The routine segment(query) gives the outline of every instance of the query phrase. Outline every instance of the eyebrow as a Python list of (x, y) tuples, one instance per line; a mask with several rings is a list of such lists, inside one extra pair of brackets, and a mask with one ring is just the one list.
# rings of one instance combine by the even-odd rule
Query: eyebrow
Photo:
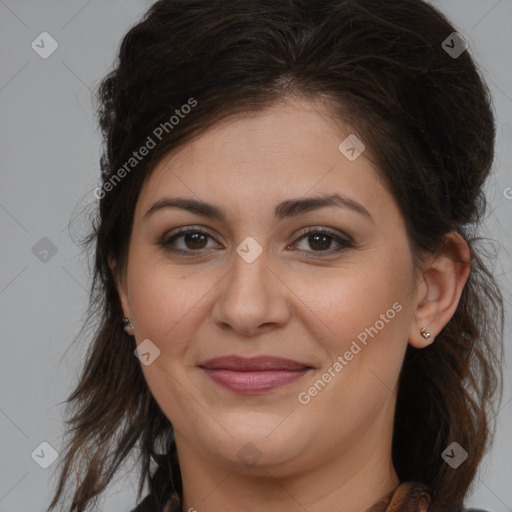
[[(299, 198), (286, 200), (278, 204), (275, 208), (274, 215), (278, 221), (322, 208), (335, 206), (351, 210), (361, 214), (373, 221), (374, 219), (365, 207), (359, 203), (349, 198), (339, 194), (334, 194), (318, 197)], [(202, 201), (190, 198), (174, 197), (176, 198), (164, 197), (153, 204), (143, 216), (144, 220), (157, 211), (170, 208), (179, 208), (201, 216), (216, 219), (223, 222), (227, 219), (222, 209), (212, 204)]]

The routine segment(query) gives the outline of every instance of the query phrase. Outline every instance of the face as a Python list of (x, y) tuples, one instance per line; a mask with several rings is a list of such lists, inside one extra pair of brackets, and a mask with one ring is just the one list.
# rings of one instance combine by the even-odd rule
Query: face
[(397, 382), (413, 318), (415, 278), (405, 227), (398, 206), (364, 152), (354, 160), (351, 150), (344, 153), (338, 146), (349, 135), (330, 119), (326, 107), (303, 100), (287, 100), (264, 111), (220, 124), (160, 162), (144, 185), (137, 202), (127, 264), (118, 286), (125, 314), (133, 319), (137, 345), (143, 342), (149, 363), (141, 365), (149, 388), (173, 426), (182, 451), (187, 445), (227, 467), (243, 469), (244, 460), (257, 458), (260, 467), (272, 468), (275, 475), (312, 467), (337, 457), (362, 465), (390, 441)]

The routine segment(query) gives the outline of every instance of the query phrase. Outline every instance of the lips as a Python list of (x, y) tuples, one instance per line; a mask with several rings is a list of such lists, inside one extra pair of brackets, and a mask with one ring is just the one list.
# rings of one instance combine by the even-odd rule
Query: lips
[(210, 359), (198, 366), (210, 369), (224, 369), (242, 372), (257, 371), (276, 371), (280, 370), (291, 371), (302, 370), (310, 366), (293, 360), (280, 358), (276, 357), (262, 356), (250, 358), (246, 358), (237, 356), (226, 356)]
[(311, 367), (303, 363), (294, 360), (265, 356), (247, 358), (236, 356), (226, 356), (210, 359), (198, 365), (211, 380), (222, 387), (241, 394), (262, 394), (279, 388), (300, 378), (310, 371)]

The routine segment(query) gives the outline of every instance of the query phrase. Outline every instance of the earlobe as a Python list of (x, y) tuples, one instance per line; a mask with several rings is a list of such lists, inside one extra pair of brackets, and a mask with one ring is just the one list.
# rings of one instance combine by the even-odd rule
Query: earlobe
[(445, 242), (440, 250), (426, 261), (421, 277), (422, 281), (419, 288), (418, 300), (409, 336), (409, 343), (416, 348), (423, 348), (433, 343), (437, 335), (451, 319), (456, 310), (470, 271), (470, 251), (467, 243), (459, 233), (451, 232), (445, 237)]

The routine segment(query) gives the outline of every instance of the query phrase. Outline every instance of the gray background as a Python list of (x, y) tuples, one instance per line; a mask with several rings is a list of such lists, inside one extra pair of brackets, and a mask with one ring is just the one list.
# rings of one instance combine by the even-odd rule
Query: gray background
[[(0, 224), (1, 228), (0, 307), (2, 356), (0, 360), (1, 389), (0, 402), (0, 512), (45, 511), (55, 482), (54, 465), (42, 470), (30, 456), (42, 441), (49, 442), (59, 453), (63, 426), (61, 402), (66, 399), (80, 369), (85, 348), (70, 344), (80, 328), (87, 301), (88, 278), (87, 263), (71, 236), (83, 234), (81, 208), (95, 202), (92, 192), (99, 179), (100, 138), (93, 111), (91, 92), (110, 67), (122, 37), (126, 31), (153, 2), (147, 0), (46, 0), (0, 0), (0, 145), (1, 151)], [(496, 171), (487, 188), (491, 204), (486, 235), (495, 240), (499, 258), (495, 269), (505, 289), (507, 320), (505, 344), (509, 360), (511, 351), (510, 318), (511, 291), (512, 179), (512, 72), (510, 62), (512, 47), (512, 0), (445, 0), (432, 2), (447, 14), (468, 43), (493, 92), (498, 124)], [(498, 420), (498, 431), (494, 448), (484, 460), (469, 503), (497, 512), (512, 511), (512, 429), (512, 391), (510, 370), (506, 370), (504, 397)], [(135, 505), (135, 474), (128, 467), (100, 502), (99, 511), (126, 512)], [(58, 49), (47, 59), (41, 58), (31, 47), (31, 43), (45, 30), (58, 42)], [(42, 237), (50, 239), (57, 249), (56, 255), (49, 254), (45, 263), (31, 250)], [(73, 215), (77, 218), (70, 233), (67, 226)]]

